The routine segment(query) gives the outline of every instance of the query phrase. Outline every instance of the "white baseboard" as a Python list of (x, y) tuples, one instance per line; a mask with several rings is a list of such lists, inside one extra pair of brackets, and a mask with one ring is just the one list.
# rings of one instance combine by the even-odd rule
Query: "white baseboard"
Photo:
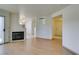
[(69, 51), (73, 54), (75, 55), (79, 55), (79, 54), (75, 52), (69, 48), (65, 46), (62, 47), (66, 49)]
[(43, 36), (35, 36), (38, 38), (48, 39), (51, 40), (52, 38), (47, 37)]

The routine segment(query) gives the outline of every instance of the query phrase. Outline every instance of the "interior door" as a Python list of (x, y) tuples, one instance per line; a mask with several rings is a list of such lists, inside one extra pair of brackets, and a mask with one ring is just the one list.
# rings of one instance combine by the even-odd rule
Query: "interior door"
[(0, 16), (0, 44), (4, 43), (4, 17), (2, 16)]

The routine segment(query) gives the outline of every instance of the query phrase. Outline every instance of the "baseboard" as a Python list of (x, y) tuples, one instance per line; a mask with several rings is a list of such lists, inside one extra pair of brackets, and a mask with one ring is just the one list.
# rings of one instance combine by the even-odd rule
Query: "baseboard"
[(79, 55), (79, 54), (78, 54), (70, 49), (64, 46), (62, 47), (64, 48), (70, 52), (74, 55)]
[(52, 37), (50, 36), (42, 35), (38, 35), (35, 37), (46, 39), (50, 39), (51, 41)]
[(11, 42), (6, 42), (1, 44), (0, 45), (6, 44)]
[(51, 40), (51, 39), (39, 37), (36, 37), (36, 39), (42, 39)]
[(9, 42), (5, 42), (4, 44), (11, 43)]

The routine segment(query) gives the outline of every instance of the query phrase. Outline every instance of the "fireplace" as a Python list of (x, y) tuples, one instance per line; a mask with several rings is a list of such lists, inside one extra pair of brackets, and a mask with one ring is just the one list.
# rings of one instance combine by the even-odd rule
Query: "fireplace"
[(23, 40), (24, 38), (24, 31), (21, 31), (17, 32), (12, 32), (12, 40)]

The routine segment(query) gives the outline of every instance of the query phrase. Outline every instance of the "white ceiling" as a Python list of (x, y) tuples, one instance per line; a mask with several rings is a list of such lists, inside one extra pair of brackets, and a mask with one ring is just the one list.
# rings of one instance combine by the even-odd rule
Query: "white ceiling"
[(0, 9), (3, 9), (9, 11), (13, 13), (21, 13), (28, 16), (48, 16), (52, 14), (52, 13), (56, 13), (55, 12), (60, 10), (68, 6), (67, 4), (6, 4), (8, 5), (4, 4), (0, 4)]

